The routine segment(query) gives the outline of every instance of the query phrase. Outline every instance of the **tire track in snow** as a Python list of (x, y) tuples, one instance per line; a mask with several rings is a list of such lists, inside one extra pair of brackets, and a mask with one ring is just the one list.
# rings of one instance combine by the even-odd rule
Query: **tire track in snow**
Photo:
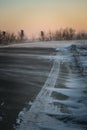
[[(60, 68), (60, 62), (58, 61), (54, 61), (53, 67), (52, 68), (46, 81), (42, 89), (38, 95), (36, 99), (37, 100), (42, 97), (46, 98), (44, 97), (46, 96), (50, 96), (51, 94), (51, 92), (47, 92), (47, 89), (45, 89), (49, 87), (54, 88), (54, 86), (55, 86), (58, 75)], [(49, 94), (48, 95), (48, 93), (49, 93)]]
[[(60, 61), (56, 60), (54, 60), (53, 66), (51, 70), (45, 83), (43, 87), (38, 95), (35, 100), (33, 104), (30, 109), (30, 112), (33, 112), (31, 111), (35, 112), (36, 110), (37, 109), (37, 112), (40, 112), (41, 109), (41, 112), (43, 108), (44, 110), (44, 107), (46, 107), (46, 106), (49, 102), (47, 99), (51, 96), (52, 90), (53, 89), (49, 90), (47, 89), (48, 87), (53, 88), (54, 88), (57, 80), (60, 68)], [(38, 109), (37, 108), (38, 105), (38, 101), (40, 103)], [(43, 106), (42, 108), (41, 105)]]
[[(60, 70), (61, 60), (60, 61), (57, 57), (57, 59), (54, 59), (53, 67), (52, 67), (47, 79), (43, 87), (40, 92), (37, 96), (29, 111), (25, 111), (23, 117), (22, 115), (22, 120), (23, 120), (21, 124), (20, 122), (20, 126), (15, 130), (43, 130), (41, 129), (46, 130), (44, 129), (55, 130), (53, 129), (58, 130), (58, 129), (61, 130), (63, 129), (68, 130), (83, 130), (79, 127), (78, 129), (76, 126), (71, 126), (70, 128), (67, 124), (60, 121), (55, 118), (50, 117), (49, 114), (51, 112), (56, 113), (57, 112), (58, 114), (58, 110), (60, 113), (60, 110), (56, 109), (56, 107), (55, 106), (51, 106), (50, 103), (51, 99), (51, 95), (53, 91), (56, 84), (57, 79), (59, 78), (59, 74)], [(69, 69), (69, 73), (71, 73), (69, 66), (67, 69)], [(55, 56), (58, 56), (58, 52), (57, 55)], [(50, 110), (51, 108), (51, 111)]]
[[(52, 88), (51, 90), (47, 89), (48, 87), (53, 88), (54, 88), (59, 74), (60, 66), (60, 61), (58, 59), (54, 59), (53, 67), (52, 67), (47, 79), (43, 87), (37, 96), (29, 111), (25, 112), (24, 113), (21, 118), (23, 120), (21, 124), (20, 122), (20, 126), (17, 128), (15, 129), (18, 130), (23, 130), (23, 129), (27, 130), (28, 128), (34, 130), (38, 129), (36, 125), (34, 125), (38, 122), (40, 122), (40, 117), (38, 116), (42, 116), (42, 113), (45, 113), (45, 108), (46, 110), (49, 103), (49, 100), (46, 100), (50, 98), (52, 92)], [(20, 121), (20, 116), (19, 119)], [(28, 121), (28, 125), (27, 123)]]

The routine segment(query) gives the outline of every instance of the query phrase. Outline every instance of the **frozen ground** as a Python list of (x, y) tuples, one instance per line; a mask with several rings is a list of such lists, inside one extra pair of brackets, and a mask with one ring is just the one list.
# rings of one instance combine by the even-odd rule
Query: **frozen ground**
[[(69, 130), (86, 130), (87, 128), (87, 74), (86, 70), (87, 66), (87, 47), (86, 42), (80, 41), (76, 42), (75, 41), (71, 42), (60, 42), (61, 43), (54, 42), (48, 43), (48, 42), (39, 44), (41, 43), (27, 44), (26, 42), (26, 47), (37, 47), (39, 46), (45, 48), (43, 47), (48, 47), (55, 48), (56, 55), (46, 56), (45, 54), (44, 59), (52, 61), (53, 63), (47, 78), (41, 90), (34, 101), (35, 102), (29, 102), (28, 105), (31, 105), (30, 109), (24, 108), (23, 109), (23, 110), (19, 112), (17, 120), (17, 124), (18, 124), (15, 129), (18, 130), (64, 130), (62, 129)], [(15, 47), (19, 47), (19, 45), (14, 45), (14, 48)], [(20, 46), (24, 47), (24, 45), (20, 43)], [(76, 44), (76, 46), (71, 46), (72, 44)], [(11, 46), (8, 47), (13, 47), (13, 45)], [(38, 57), (41, 58), (41, 56)], [(79, 45), (77, 44), (80, 43)]]
[[(87, 41), (61, 41), (57, 42), (51, 41), (53, 42), (43, 42), (27, 43), (15, 44), (4, 46), (0, 46), (0, 129), (7, 130), (12, 130), (12, 125), (13, 125), (14, 129), (19, 130), (64, 130), (62, 129), (69, 130), (87, 130)], [(77, 45), (72, 47), (72, 44)], [(14, 125), (15, 123), (16, 121), (16, 125)]]

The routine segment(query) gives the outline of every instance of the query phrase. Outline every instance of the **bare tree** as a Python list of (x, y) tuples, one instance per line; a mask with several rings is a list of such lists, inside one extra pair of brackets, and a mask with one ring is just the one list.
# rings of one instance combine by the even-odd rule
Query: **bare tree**
[(72, 40), (73, 39), (75, 34), (75, 30), (71, 28), (70, 27), (68, 31), (69, 35), (68, 33), (69, 36), (69, 40)]
[(45, 40), (45, 36), (44, 31), (41, 31), (40, 34), (42, 42), (43, 41)]
[(24, 37), (25, 35), (24, 30), (20, 30), (20, 32), (18, 34), (18, 39), (17, 37), (18, 41), (24, 41)]
[(2, 42), (2, 34), (0, 30), (0, 45)]
[(82, 40), (87, 39), (87, 33), (83, 31), (78, 33), (77, 34), (76, 39), (78, 40)]

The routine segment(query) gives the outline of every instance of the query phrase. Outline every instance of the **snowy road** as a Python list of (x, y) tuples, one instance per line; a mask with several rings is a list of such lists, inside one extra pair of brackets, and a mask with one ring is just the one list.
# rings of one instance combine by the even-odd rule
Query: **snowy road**
[(85, 92), (84, 92), (86, 88), (86, 80), (79, 72), (79, 70), (75, 61), (75, 57), (73, 56), (73, 52), (68, 48), (64, 48), (57, 50), (55, 57), (53, 60), (53, 66), (51, 69), (47, 79), (43, 87), (40, 92), (37, 96), (33, 103), (32, 102), (31, 107), (28, 111), (24, 110), (19, 113), (17, 121), (20, 124), (16, 130), (61, 130), (63, 129), (68, 130), (85, 130), (87, 127), (86, 123), (87, 121), (87, 101), (86, 103), (87, 96)]
[(51, 55), (55, 55), (54, 49), (28, 48), (7, 48), (3, 47), (5, 48), (0, 48), (0, 129), (7, 130), (11, 130), (13, 125), (14, 124), (15, 124), (18, 113), (22, 110), (22, 108), (26, 106), (29, 101), (33, 101), (34, 100), (41, 89), (48, 75), (53, 63), (54, 62), (50, 60), (51, 56)]
[[(0, 106), (0, 121), (2, 121), (2, 127), (0, 123), (0, 129), (7, 130), (12, 130), (12, 125), (17, 130), (64, 130), (62, 129), (69, 130), (87, 130), (87, 70), (86, 72), (87, 64), (87, 50), (85, 47), (81, 48), (77, 46), (76, 50), (74, 46), (70, 46), (70, 45), (79, 43), (79, 41), (75, 42), (76, 41), (62, 41), (60, 42), (46, 42), (34, 43), (16, 44), (0, 47)], [(15, 126), (15, 122), (17, 123)]]

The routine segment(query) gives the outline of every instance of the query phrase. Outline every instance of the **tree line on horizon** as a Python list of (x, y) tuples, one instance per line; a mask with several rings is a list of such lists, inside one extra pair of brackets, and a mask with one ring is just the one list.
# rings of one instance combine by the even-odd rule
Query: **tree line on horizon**
[(0, 44), (6, 44), (16, 42), (22, 42), (27, 40), (25, 39), (27, 39), (25, 34), (24, 31), (25, 30), (20, 30), (20, 33), (19, 31), (17, 35), (14, 33), (10, 33), (6, 31), (0, 31)]
[(64, 29), (60, 29), (54, 32), (49, 31), (49, 32), (45, 34), (45, 32), (43, 31), (41, 31), (40, 36), (41, 34), (40, 39), (40, 40), (44, 41), (48, 40), (47, 41), (55, 40), (53, 41), (57, 40), (55, 41), (62, 40), (86, 40), (87, 38), (87, 32), (82, 31), (80, 32), (76, 32), (76, 30), (71, 28), (66, 28)]
[[(71, 28), (66, 28), (64, 29), (60, 29), (54, 32), (48, 31), (50, 32), (45, 33), (44, 31), (40, 31), (40, 34), (37, 40), (40, 41), (50, 41), (55, 40), (53, 41), (64, 40), (86, 40), (87, 38), (87, 32), (82, 31), (80, 32), (76, 32), (76, 30)], [(29, 41), (29, 40), (26, 36), (24, 30), (20, 30), (17, 35), (15, 33), (11, 33), (4, 31), (0, 31), (0, 44), (6, 44), (16, 42), (22, 42)], [(35, 37), (34, 39), (36, 40)], [(33, 42), (33, 39), (32, 40)]]

